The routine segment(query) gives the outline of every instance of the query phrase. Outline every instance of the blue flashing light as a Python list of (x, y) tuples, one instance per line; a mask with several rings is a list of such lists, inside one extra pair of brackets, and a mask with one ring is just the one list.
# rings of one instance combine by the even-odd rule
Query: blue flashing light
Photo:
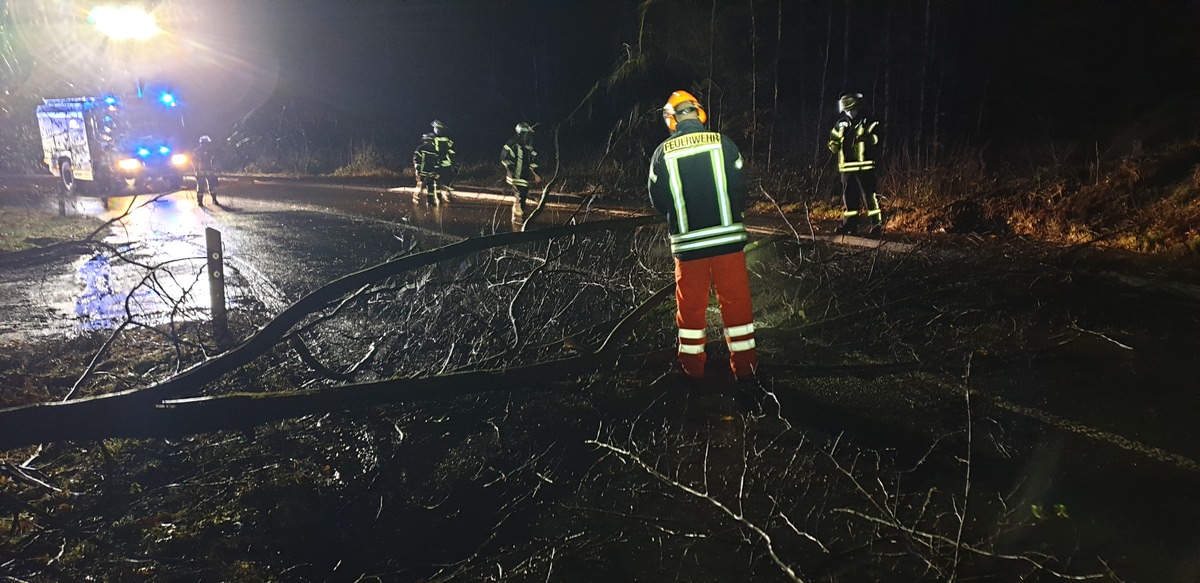
[(160, 154), (167, 154), (171, 151), (169, 147), (164, 145), (159, 147), (158, 150)]
[(117, 100), (115, 97), (109, 96), (104, 99), (106, 104), (112, 105), (116, 104)]
[(137, 150), (137, 154), (142, 157), (146, 157), (150, 154), (150, 150), (144, 147)]
[(164, 92), (160, 97), (161, 102), (172, 107), (176, 105), (175, 99), (173, 95), (168, 92)]

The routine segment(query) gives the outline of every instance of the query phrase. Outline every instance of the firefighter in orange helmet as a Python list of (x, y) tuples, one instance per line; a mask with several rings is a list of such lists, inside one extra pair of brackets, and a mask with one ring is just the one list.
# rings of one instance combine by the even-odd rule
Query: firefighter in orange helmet
[(659, 146), (652, 157), (648, 186), (654, 208), (667, 218), (675, 267), (678, 337), (678, 357), (684, 373), (692, 379), (703, 378), (705, 369), (706, 315), (711, 289), (715, 286), (733, 373), (739, 380), (754, 377), (758, 365), (756, 356), (750, 287), (743, 250), (748, 237), (742, 221), (745, 192), (742, 157), (736, 145), (727, 136), (706, 130), (707, 114), (696, 98), (686, 91), (673, 92), (663, 108), (663, 117), (672, 135)]

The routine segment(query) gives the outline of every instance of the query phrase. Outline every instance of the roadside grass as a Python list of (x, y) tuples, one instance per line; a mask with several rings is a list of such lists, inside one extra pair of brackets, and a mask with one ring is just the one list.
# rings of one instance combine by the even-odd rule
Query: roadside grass
[(1200, 143), (1190, 142), (1155, 151), (1099, 160), (1057, 163), (1018, 173), (1013, 167), (993, 167), (976, 154), (956, 152), (935, 164), (921, 164), (911, 156), (897, 155), (880, 175), (880, 190), (890, 230), (917, 233), (946, 233), (1008, 235), (1067, 245), (1090, 245), (1147, 253), (1190, 256), (1200, 256)]
[(101, 221), (92, 217), (74, 216), (60, 216), (55, 213), (35, 211), (24, 209), (17, 210), (0, 207), (0, 252), (18, 251), (47, 245), (60, 242), (83, 239), (101, 225)]
[[(497, 188), (506, 189), (503, 170), (498, 161), (494, 162), (474, 160), (465, 160), (460, 162), (458, 174), (455, 180), (456, 185), (468, 184), (485, 188)], [(414, 177), (414, 171), (410, 168), (403, 174), (408, 177)]]
[[(960, 149), (949, 151), (930, 161), (909, 151), (893, 152), (878, 176), (880, 199), (889, 231), (916, 234), (961, 234), (1020, 237), (1055, 244), (1090, 245), (1148, 253), (1200, 256), (1200, 143), (1184, 143), (1150, 153), (1084, 161), (1079, 153), (1061, 149), (1047, 155), (1048, 164), (1023, 168), (988, 161), (981, 150)], [(841, 182), (833, 166), (794, 158), (777, 161), (770, 171), (750, 166), (747, 207), (750, 212), (776, 215), (781, 211), (790, 218), (826, 223), (842, 220)], [(644, 162), (630, 163), (598, 155), (564, 162), (554, 187), (555, 191), (626, 203), (646, 203)], [(466, 165), (458, 178), (459, 185), (502, 186), (503, 175), (494, 164), (479, 163)], [(542, 159), (541, 175), (547, 180), (555, 174), (553, 160)]]
[(997, 206), (999, 212), (1008, 211), (1015, 234), (1071, 244), (1093, 244), (1132, 251), (1176, 255), (1196, 255), (1200, 247), (1200, 227), (1196, 224), (1200, 215), (1200, 143), (1187, 143), (1149, 154), (1131, 155), (1107, 162), (1097, 162), (1090, 168), (1076, 168), (1073, 173), (1064, 172), (1027, 189), (1023, 197), (1015, 197), (1011, 207)]
[[(1019, 237), (1054, 244), (1087, 245), (1158, 254), (1200, 257), (1200, 142), (1190, 141), (1125, 155), (1089, 155), (1084, 148), (1052, 143), (1030, 149), (1025, 158), (1044, 162), (1023, 165), (991, 161), (982, 149), (952, 148), (932, 157), (905, 149), (889, 152), (879, 175), (880, 200), (889, 232), (919, 235), (940, 233)], [(794, 152), (777, 156), (769, 170), (760, 159), (748, 166), (748, 208), (754, 212), (824, 223), (841, 221), (840, 181), (830, 159)], [(338, 148), (263, 151), (231, 175), (357, 178), (414, 179), (407, 152), (385, 149), (369, 139)], [(629, 204), (646, 204), (646, 161), (641, 152), (571, 154), (559, 166), (552, 147), (541, 143), (540, 174), (558, 192)], [(1, 212), (0, 250), (11, 251), (76, 237), (92, 223), (81, 218), (6, 210)], [(456, 186), (506, 190), (500, 165), (489, 158), (461, 158)]]
[[(72, 399), (141, 387), (152, 380), (171, 376), (178, 371), (174, 363), (179, 358), (184, 367), (204, 359), (204, 352), (198, 347), (207, 342), (211, 344), (208, 322), (180, 321), (161, 329), (150, 327), (131, 327), (122, 332), (120, 341), (112, 343), (105, 349), (96, 373)], [(14, 340), (0, 344), (0, 385), (7, 388), (0, 392), (0, 409), (32, 403), (61, 400), (69, 393), (90, 360), (103, 348), (112, 331), (106, 330), (87, 333), (67, 338)], [(251, 325), (243, 323), (242, 313), (234, 310), (231, 322), (238, 331)], [(181, 342), (171, 342), (171, 334)]]
[(246, 164), (243, 170), (246, 174), (288, 177), (303, 177), (320, 173), (321, 165), (315, 158), (302, 154), (289, 154), (287, 155), (266, 155)]
[(351, 145), (348, 156), (348, 161), (334, 170), (330, 175), (338, 177), (382, 177), (399, 176), (400, 173), (388, 167), (384, 154), (375, 143), (367, 141)]
[[(623, 163), (610, 157), (594, 156), (563, 164), (559, 170), (557, 179), (560, 186), (556, 190), (584, 196), (594, 196), (601, 199), (624, 202), (648, 202), (646, 190), (646, 162), (635, 164)], [(554, 176), (554, 164), (544, 161), (541, 175), (547, 180)]]

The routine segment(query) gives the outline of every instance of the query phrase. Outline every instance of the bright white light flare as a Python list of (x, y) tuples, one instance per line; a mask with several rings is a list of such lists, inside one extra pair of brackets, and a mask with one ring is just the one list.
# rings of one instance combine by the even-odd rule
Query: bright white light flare
[(171, 163), (175, 166), (182, 166), (186, 165), (189, 161), (188, 156), (184, 154), (175, 154), (170, 157)]
[(146, 40), (161, 32), (153, 15), (135, 6), (96, 6), (89, 12), (88, 20), (98, 31), (114, 40)]

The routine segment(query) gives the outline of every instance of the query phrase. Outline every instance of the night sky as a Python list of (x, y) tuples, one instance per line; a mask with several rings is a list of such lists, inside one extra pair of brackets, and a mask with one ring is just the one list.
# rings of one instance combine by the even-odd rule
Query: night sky
[[(1200, 95), (1200, 1), (1106, 2), (981, 0), (969, 2), (783, 2), (783, 26), (777, 26), (778, 3), (759, 0), (752, 16), (749, 2), (660, 2), (650, 6), (642, 39), (648, 65), (611, 88), (607, 85), (590, 105), (598, 130), (585, 138), (600, 141), (611, 124), (635, 109), (652, 125), (658, 122), (649, 112), (674, 88), (707, 89), (710, 49), (715, 89), (703, 98), (724, 130), (737, 134), (748, 127), (749, 71), (756, 64), (760, 80), (757, 108), (770, 116), (774, 105), (772, 69), (778, 56), (779, 120), (802, 143), (822, 134), (833, 111), (829, 103), (845, 90), (861, 91), (894, 132), (929, 133), (934, 126), (953, 139), (977, 144), (1037, 139), (1098, 140), (1139, 127), (1152, 134), (1173, 123), (1195, 119)], [(429, 1), (401, 2), (302, 0), (285, 2), (225, 3), (252, 32), (252, 51), (275, 51), (280, 75), (273, 99), (299, 99), (323, 104), (370, 137), (385, 143), (397, 136), (407, 145), (434, 117), (446, 122), (465, 148), (490, 148), (520, 120), (553, 124), (575, 107), (591, 85), (612, 73), (625, 52), (622, 43), (638, 44), (638, 10), (635, 2), (539, 1), (511, 2)], [(265, 38), (274, 40), (268, 49), (256, 43)], [(755, 56), (750, 51), (752, 36), (759, 44)]]
[(274, 85), (269, 95), (260, 87), (244, 91), (238, 100), (206, 95), (204, 100), (233, 106), (225, 117), (213, 116), (211, 123), (217, 126), (263, 102), (310, 107), (339, 118), (361, 138), (408, 147), (436, 118), (446, 123), (458, 142), (467, 148), (497, 149), (518, 121), (549, 122), (573, 108), (592, 85), (617, 59), (632, 4), (619, 2), (334, 2), (327, 0), (300, 0), (284, 2), (218, 2), (221, 11), (238, 23), (235, 30), (210, 29), (193, 19), (190, 26), (208, 44), (223, 47), (231, 58), (221, 67), (251, 65), (258, 71), (255, 86)]
[[(4, 85), (30, 94), (51, 95), (128, 82), (132, 78), (162, 80), (178, 87), (195, 134), (227, 135), (248, 112), (284, 109), (332, 119), (337, 131), (319, 138), (328, 141), (368, 140), (399, 149), (410, 147), (434, 118), (444, 121), (464, 152), (493, 152), (520, 120), (551, 126), (563, 120), (598, 81), (600, 89), (575, 118), (569, 140), (602, 149), (619, 119), (635, 128), (628, 139), (653, 142), (663, 136), (655, 111), (674, 88), (698, 91), (718, 128), (743, 141), (770, 133), (775, 145), (799, 151), (819, 151), (839, 93), (858, 90), (887, 126), (891, 142), (1018, 146), (1034, 141), (1107, 142), (1142, 133), (1150, 140), (1175, 138), (1200, 122), (1200, 3), (1193, 0), (1134, 1), (1024, 0), (895, 0), (887, 1), (663, 0), (651, 3), (642, 20), (638, 2), (574, 0), (477, 1), (463, 0), (159, 0), (154, 9), (168, 36), (143, 46), (103, 43), (77, 18), (68, 35), (35, 24), (70, 17), (69, 2), (8, 0), (11, 39), (37, 61), (37, 73)], [(617, 79), (608, 79), (631, 56), (639, 61)]]

